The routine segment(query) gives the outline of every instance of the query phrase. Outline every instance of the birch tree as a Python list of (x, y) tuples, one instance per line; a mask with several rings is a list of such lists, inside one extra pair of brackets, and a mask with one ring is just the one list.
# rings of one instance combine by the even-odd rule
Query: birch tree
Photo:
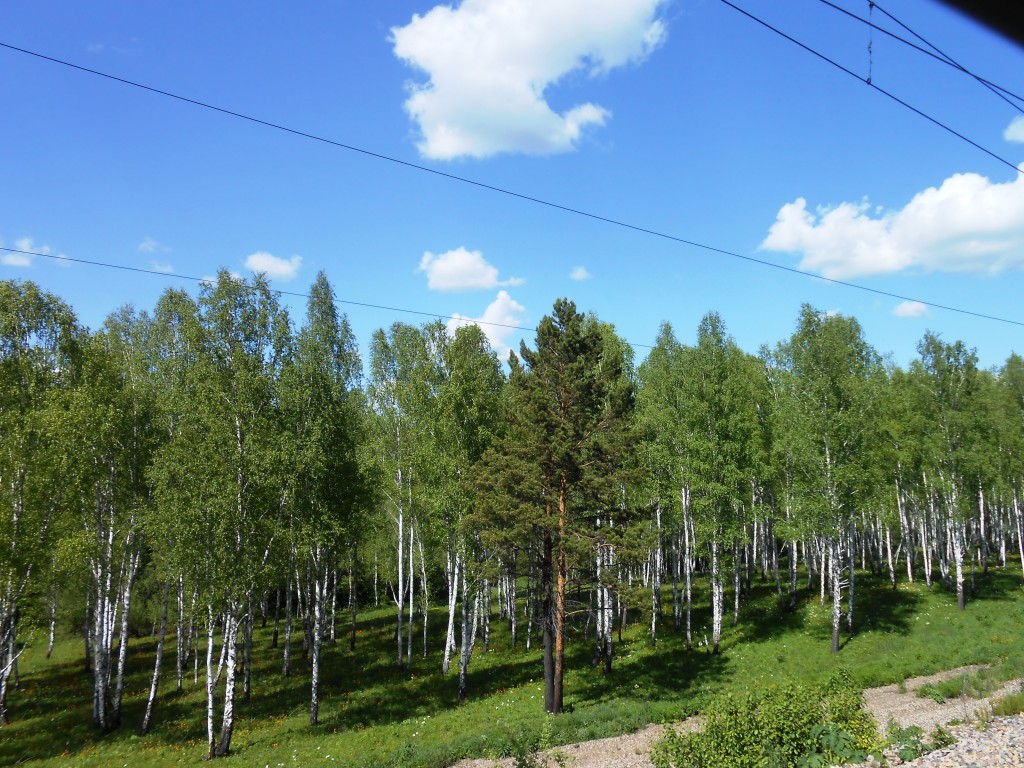
[(86, 555), (89, 565), (92, 612), (91, 637), (93, 683), (93, 722), (105, 733), (120, 725), (131, 606), (143, 555), (143, 521), (151, 496), (144, 472), (150, 461), (155, 438), (151, 394), (147, 383), (143, 349), (149, 321), (128, 308), (110, 317), (103, 332), (93, 335), (86, 347), (78, 385), (68, 392), (58, 421), (52, 425), (59, 440), (71, 447), (73, 457), (68, 466), (75, 492), (68, 500), (68, 509), (73, 512), (76, 532), (83, 539), (79, 551)]
[(338, 316), (333, 291), (325, 275), (320, 273), (311, 289), (305, 324), (298, 335), (293, 360), (285, 366), (281, 388), (284, 421), (292, 439), (290, 455), (286, 463), (291, 479), (290, 498), (295, 519), (294, 545), (303, 552), (309, 566), (308, 599), (312, 614), (310, 725), (318, 723), (321, 650), (330, 604), (331, 575), (342, 543), (351, 540), (354, 514), (366, 496), (357, 453), (361, 434), (361, 404), (357, 389), (360, 365), (354, 339), (346, 318)]
[[(179, 416), (174, 436), (160, 453), (157, 487), (166, 509), (178, 512), (168, 523), (168, 532), (182, 556), (198, 560), (200, 572), (197, 576), (206, 627), (207, 750), (211, 758), (228, 754), (234, 727), (235, 691), (238, 668), (237, 641), (264, 578), (280, 513), (280, 456), (275, 388), (290, 339), (289, 321), (261, 275), (250, 283), (221, 271), (215, 284), (203, 284), (198, 302), (197, 327), (199, 353), (182, 383), (186, 408)], [(216, 692), (223, 675), (224, 687), (219, 734), (215, 731)], [(220, 656), (215, 654), (217, 630), (221, 633)]]
[(972, 483), (972, 464), (977, 466), (978, 434), (979, 421), (977, 417), (978, 372), (976, 354), (959, 341), (950, 345), (929, 331), (918, 345), (920, 358), (910, 368), (917, 386), (918, 404), (922, 418), (928, 423), (921, 440), (925, 472), (931, 473), (927, 482), (928, 490), (938, 500), (943, 512), (943, 524), (953, 555), (957, 600), (961, 611), (966, 607), (966, 595), (964, 589), (964, 559), (969, 550), (968, 523), (973, 507), (970, 490)]
[[(826, 562), (832, 601), (832, 652), (839, 652), (843, 585), (852, 593), (854, 557), (852, 529), (855, 514), (869, 495), (873, 476), (870, 470), (870, 447), (877, 436), (873, 405), (881, 393), (876, 385), (881, 360), (863, 338), (860, 326), (854, 318), (826, 315), (804, 304), (791, 340), (779, 347), (775, 363), (788, 371), (785, 410), (792, 452), (795, 484), (801, 497), (801, 513), (811, 520), (811, 527), (819, 535), (822, 586), (824, 590)], [(850, 599), (848, 624), (852, 627), (852, 603)], [(847, 580), (843, 578), (844, 561), (849, 567)]]
[(53, 542), (54, 526), (67, 490), (63, 470), (69, 457), (67, 447), (54, 441), (47, 426), (51, 405), (60, 391), (74, 382), (81, 333), (72, 310), (64, 302), (30, 282), (0, 281), (0, 727), (10, 722), (7, 703), (10, 678), (20, 653), (17, 640), (19, 616), (30, 615), (32, 607), (22, 601), (43, 568)]

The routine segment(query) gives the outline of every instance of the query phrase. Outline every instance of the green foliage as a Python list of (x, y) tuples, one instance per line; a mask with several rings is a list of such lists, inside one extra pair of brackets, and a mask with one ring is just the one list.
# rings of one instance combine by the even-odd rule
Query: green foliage
[(814, 727), (811, 733), (812, 739), (815, 743), (814, 751), (801, 757), (797, 763), (798, 768), (825, 768), (836, 764), (861, 763), (866, 761), (868, 754), (854, 746), (854, 738), (850, 734), (831, 723), (823, 723)]
[[(590, 643), (570, 643), (566, 685), (573, 711), (550, 719), (540, 716), (539, 652), (510, 647), (507, 623), (492, 622), (491, 652), (474, 654), (469, 700), (457, 705), (456, 682), (439, 674), (444, 635), (443, 609), (431, 609), (430, 655), (403, 675), (393, 666), (393, 608), (360, 610), (357, 649), (349, 652), (346, 642), (324, 648), (320, 728), (308, 725), (309, 662), (296, 657), (292, 677), (280, 677), (281, 649), (270, 648), (271, 624), (262, 630), (256, 622), (252, 701), (237, 703), (239, 720), (232, 748), (243, 765), (307, 764), (366, 768), (394, 764), (393, 755), (404, 755), (402, 768), (441, 768), (463, 758), (513, 753), (513, 736), (531, 746), (559, 745), (635, 731), (651, 722), (671, 723), (705, 710), (712, 699), (728, 693), (741, 697), (749, 687), (794, 682), (821, 688), (838, 663), (824, 642), (830, 625), (815, 601), (803, 602), (794, 613), (778, 612), (775, 584), (754, 581), (748, 609), (737, 627), (724, 629), (722, 655), (685, 651), (685, 637), (666, 633), (652, 649), (645, 626), (626, 624), (613, 675), (604, 675), (589, 666)], [(79, 635), (65, 635), (50, 660), (45, 660), (45, 633), (37, 632), (20, 664), (22, 686), (10, 693), (11, 724), (0, 741), (0, 764), (101, 766), (129, 764), (145, 768), (175, 764), (199, 764), (203, 757), (205, 689), (186, 676), (184, 692), (174, 693), (173, 676), (161, 684), (152, 734), (133, 740), (152, 668), (153, 639), (131, 639), (123, 729), (100, 739), (89, 723), (90, 678), (82, 672), (82, 643)], [(886, 581), (863, 576), (859, 588), (864, 611), (875, 617), (875, 627), (858, 635), (842, 652), (856, 686), (874, 686), (970, 664), (998, 664), (993, 674), (1016, 678), (1024, 658), (1024, 640), (1018, 630), (1024, 620), (1019, 569), (991, 569), (987, 589), (994, 597), (977, 601), (963, 614), (948, 593), (919, 584), (893, 592)], [(79, 630), (81, 598), (68, 581), (68, 594), (61, 593), (58, 627)], [(165, 670), (173, 669), (173, 632), (166, 648)], [(698, 582), (697, 601), (706, 601), (707, 581)], [(707, 607), (697, 617), (698, 628), (708, 615)]]
[(1012, 693), (994, 700), (991, 704), (991, 711), (993, 716), (1011, 716), (1024, 712), (1024, 683), (1022, 683), (1020, 692)]
[(927, 698), (939, 703), (945, 702), (947, 697), (945, 693), (935, 684), (927, 683), (918, 688), (916, 694), (917, 698)]
[(873, 720), (864, 707), (862, 694), (846, 671), (840, 671), (823, 686), (788, 684), (757, 689), (745, 695), (720, 699), (708, 709), (702, 731), (684, 736), (671, 733), (655, 748), (654, 761), (659, 768), (782, 768), (788, 766), (825, 766), (845, 762), (862, 762), (870, 751), (877, 751), (881, 745)]
[(929, 752), (946, 747), (955, 742), (952, 736), (943, 726), (936, 726), (926, 741), (923, 730), (918, 726), (902, 727), (890, 720), (887, 730), (887, 744), (895, 750), (902, 761), (907, 762), (914, 760)]

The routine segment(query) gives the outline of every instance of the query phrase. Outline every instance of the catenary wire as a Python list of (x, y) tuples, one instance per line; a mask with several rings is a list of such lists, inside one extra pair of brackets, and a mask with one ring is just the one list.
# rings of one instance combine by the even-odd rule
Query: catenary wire
[(872, 82), (829, 57), (774, 26), (750, 12), (738, 6), (729, 0), (721, 0), (721, 2), (745, 16), (836, 68), (889, 98), (893, 101), (953, 135), (994, 159), (1020, 173), (1024, 172), (1010, 161), (991, 150), (979, 144), (958, 131), (910, 104), (896, 95)]
[(881, 13), (919, 40), (949, 62), (958, 69), (968, 75), (1005, 102), (1020, 112), (1024, 112), (1020, 105), (1013, 102), (996, 87), (966, 68), (946, 53), (898, 19), (877, 3), (873, 2), (873, 6), (878, 9)]
[(961, 65), (926, 40), (882, 8), (877, 2), (872, 2), (872, 6), (891, 19), (934, 50), (929, 50), (836, 4), (828, 0), (817, 0), (822, 4), (835, 10), (929, 57), (938, 62), (955, 69), (973, 78), (997, 95), (1017, 110), (1024, 111), (1020, 105), (1010, 99), (1024, 103), (1024, 97), (975, 73)]

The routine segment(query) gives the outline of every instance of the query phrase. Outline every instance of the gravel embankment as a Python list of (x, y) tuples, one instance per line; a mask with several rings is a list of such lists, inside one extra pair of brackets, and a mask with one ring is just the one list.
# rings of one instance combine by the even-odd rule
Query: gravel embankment
[[(867, 706), (883, 730), (891, 719), (903, 727), (915, 725), (922, 728), (926, 737), (937, 725), (945, 726), (956, 739), (956, 744), (901, 765), (907, 768), (935, 768), (1007, 766), (1024, 766), (1024, 716), (985, 719), (991, 701), (1021, 689), (1022, 681), (1011, 681), (986, 699), (976, 700), (961, 696), (941, 703), (915, 696), (917, 689), (926, 684), (939, 682), (973, 670), (977, 667), (966, 667), (906, 681), (903, 686), (892, 685), (866, 690), (865, 695)], [(649, 755), (652, 745), (664, 734), (664, 726), (652, 725), (631, 734), (564, 746), (537, 757), (548, 766), (564, 765), (568, 768), (653, 768)], [(514, 768), (515, 760), (496, 760), (485, 758), (459, 761), (455, 768)], [(692, 718), (671, 726), (680, 732), (699, 729), (699, 720)], [(898, 759), (890, 755), (890, 765), (898, 764)], [(949, 727), (952, 720), (965, 724)]]

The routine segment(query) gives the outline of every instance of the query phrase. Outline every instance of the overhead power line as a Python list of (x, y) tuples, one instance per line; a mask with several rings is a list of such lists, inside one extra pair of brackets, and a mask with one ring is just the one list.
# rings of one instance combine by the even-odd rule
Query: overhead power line
[(968, 75), (1005, 102), (1019, 111), (1024, 112), (1020, 105), (1013, 102), (1008, 97), (999, 91), (1003, 90), (970, 71), (950, 56), (887, 11), (877, 3), (873, 2), (873, 6), (878, 8), (880, 12), (934, 51), (956, 68)]
[(1012, 101), (1007, 96), (1024, 104), (1024, 97), (975, 73), (961, 65), (930, 43), (884, 9), (876, 2), (871, 2), (871, 7), (877, 9), (927, 46), (933, 50), (923, 47), (828, 0), (818, 0), (824, 5), (885, 35), (938, 62), (955, 69), (973, 78), (990, 90), (1017, 110), (1024, 111), (1020, 105)]
[[(859, 290), (897, 300), (919, 303), (928, 307), (986, 320), (1022, 327), (1024, 322), (1000, 316), (987, 314), (959, 307), (955, 307), (810, 273), (709, 246), (699, 245), (716, 252), (825, 282)], [(59, 261), (68, 261), (97, 267), (114, 269), (169, 278), (183, 279), (199, 283), (210, 282), (208, 278), (130, 266), (94, 260), (90, 260), (0, 246), (0, 251), (27, 256), (38, 257)], [(536, 328), (467, 318), (459, 316), (351, 300), (335, 299), (338, 304), (410, 314), (434, 318), (468, 322), (520, 331), (537, 332)], [(308, 294), (283, 290), (274, 288), (279, 295), (309, 299)], [(633, 342), (626, 342), (636, 348), (653, 349), (652, 345)]]
[(1018, 173), (1022, 172), (1014, 163), (969, 138), (955, 129), (917, 108), (871, 80), (862, 76), (748, 11), (728, 0), (721, 0), (722, 3), (808, 52), (887, 97), (893, 101), (979, 150)]
[[(232, 117), (397, 165), (606, 224), (791, 274), (898, 300), (918, 302), (932, 308), (1023, 327), (1024, 322), (907, 296), (817, 274), (710, 245), (647, 227), (584, 210), (415, 163), (214, 105), (6, 43), (0, 41), (0, 47)], [(64, 259), (90, 265), (172, 277), (202, 282), (203, 278), (184, 275), (175, 275), (136, 267), (64, 257), (0, 247), (3, 251), (54, 259)], [(870, 84), (875, 89), (1020, 173), (1016, 166), (899, 99), (876, 85)], [(721, 1), (864, 83), (864, 78), (726, 0)], [(443, 318), (442, 314), (350, 301), (340, 303)], [(490, 323), (492, 325), (531, 332), (536, 329)], [(305, 296), (281, 291), (283, 295)], [(649, 349), (650, 345), (632, 344)]]
[[(202, 284), (211, 282), (210, 278), (177, 273), (72, 257), (0, 246), (0, 251), (27, 256), (46, 258), (57, 261), (65, 261), (97, 267), (113, 269), (143, 274), (191, 281)], [(358, 301), (335, 298), (335, 303), (343, 305), (402, 313), (438, 319), (470, 323), (527, 332), (536, 332), (538, 328), (473, 319), (460, 316), (444, 314)], [(275, 294), (305, 299), (311, 298), (309, 294), (273, 288)], [(651, 345), (626, 342), (632, 346), (651, 349)]]

